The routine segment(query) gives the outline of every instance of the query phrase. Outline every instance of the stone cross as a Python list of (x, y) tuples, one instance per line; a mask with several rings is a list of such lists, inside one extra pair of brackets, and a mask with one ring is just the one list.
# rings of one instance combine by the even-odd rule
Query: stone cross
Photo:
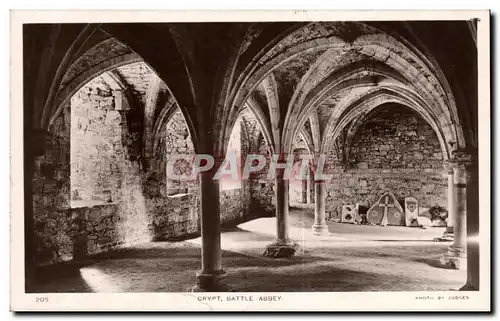
[(385, 202), (383, 203), (379, 203), (378, 206), (380, 207), (384, 207), (384, 215), (381, 222), (381, 225), (385, 227), (386, 226), (388, 225), (388, 216), (387, 218), (388, 212), (388, 208), (390, 207), (394, 207), (394, 204), (389, 204), (389, 196), (385, 196)]

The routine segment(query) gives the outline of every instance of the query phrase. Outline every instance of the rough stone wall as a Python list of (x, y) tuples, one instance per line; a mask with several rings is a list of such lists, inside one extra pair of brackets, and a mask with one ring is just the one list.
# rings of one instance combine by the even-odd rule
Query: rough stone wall
[(114, 110), (114, 99), (111, 88), (104, 82), (102, 78), (98, 77), (84, 86), (71, 98), (71, 183), (73, 200), (97, 200), (106, 201), (118, 198), (121, 182), (121, 176), (120, 165), (124, 157), (125, 151), (122, 142), (122, 133), (121, 129), (122, 117), (118, 111)]
[(356, 133), (352, 141), (348, 164), (339, 167), (335, 157), (330, 157), (330, 171), (334, 176), (327, 188), (326, 212), (332, 218), (338, 218), (343, 204), (352, 204), (359, 203), (366, 206), (371, 206), (385, 191), (393, 192), (402, 203), (405, 197), (412, 196), (418, 199), (421, 207), (429, 207), (437, 204), (446, 207), (446, 196), (447, 182), (444, 170), (440, 146), (436, 135), (430, 126), (417, 114), (411, 110), (400, 106), (388, 105), (376, 110), (369, 115)]
[[(72, 216), (80, 222), (81, 234), (87, 235), (88, 241), (87, 251), (90, 255), (112, 246), (142, 242), (151, 240), (153, 230), (147, 207), (147, 200), (143, 188), (143, 173), (141, 168), (140, 155), (136, 147), (139, 138), (133, 127), (139, 122), (135, 114), (137, 108), (128, 101), (117, 102), (118, 99), (127, 100), (121, 94), (113, 98), (113, 92), (109, 86), (101, 77), (97, 77), (86, 85), (72, 97), (71, 106), (71, 152), (71, 162), (72, 174), (71, 178), (73, 205)], [(132, 106), (121, 110), (115, 110), (115, 106)]]
[(348, 164), (350, 168), (387, 169), (399, 168), (425, 170), (443, 169), (442, 154), (437, 136), (431, 127), (415, 112), (408, 108), (397, 105), (388, 105), (374, 111), (368, 118), (357, 132), (353, 140)]
[(193, 191), (192, 193), (158, 197), (149, 197), (147, 200), (147, 207), (149, 216), (151, 217), (154, 240), (159, 241), (185, 237), (191, 235), (195, 235), (199, 233), (199, 193)]
[(264, 155), (266, 160), (266, 164), (262, 170), (254, 173), (250, 173), (249, 180), (251, 198), (250, 211), (253, 213), (260, 213), (261, 216), (271, 216), (275, 215), (275, 193), (274, 186), (275, 182), (267, 177), (271, 160), (271, 153), (262, 135), (259, 137), (256, 154)]
[(304, 191), (307, 191), (307, 179), (305, 180), (301, 179), (302, 175), (307, 175), (307, 173), (301, 173), (302, 169), (301, 168), (301, 162), (302, 164), (301, 155), (309, 155), (309, 153), (306, 149), (302, 148), (294, 148), (294, 164), (292, 170), (291, 176), (289, 182), (289, 192), (290, 202), (302, 202), (302, 195)]
[[(182, 182), (167, 175), (167, 160), (178, 154), (194, 156), (194, 149), (187, 129), (187, 125), (180, 111), (178, 111), (172, 117), (169, 122), (160, 133), (160, 140), (151, 162), (151, 166), (146, 175), (145, 187), (147, 198), (147, 207), (148, 215), (152, 221), (154, 240), (158, 241), (189, 237), (199, 233), (199, 184), (197, 180), (190, 182)], [(187, 174), (188, 168), (180, 166), (173, 169), (175, 174)]]
[(147, 200), (143, 191), (143, 175), (140, 164), (140, 155), (134, 154), (137, 149), (129, 149), (129, 144), (135, 144), (136, 140), (129, 136), (127, 123), (128, 111), (120, 112), (113, 110), (114, 103), (111, 90), (100, 76), (81, 89), (49, 128), (44, 155), (36, 159), (37, 168), (33, 183), (33, 193), (36, 252), (35, 263), (40, 264), (49, 264), (74, 258), (79, 254), (92, 254), (113, 246), (142, 242), (151, 239), (153, 227), (147, 209)]
[(239, 224), (260, 216), (259, 213), (255, 213), (250, 211), (250, 194), (249, 192), (241, 188), (239, 189), (224, 190), (220, 192), (220, 200), (221, 222), (221, 226), (235, 226)]
[(70, 172), (70, 142), (69, 138), (70, 128), (70, 107), (68, 103), (50, 126), (45, 137), (44, 154), (35, 158), (35, 170), (32, 187), (33, 199), (33, 206), (35, 262), (48, 263), (71, 259), (73, 250), (71, 241), (73, 230), (71, 213), (66, 212), (70, 202), (70, 186), (69, 182)]
[[(194, 159), (195, 154), (194, 149), (185, 120), (180, 110), (178, 110), (167, 123), (165, 131), (165, 138), (166, 162), (171, 161), (174, 177), (167, 175), (167, 187), (167, 195), (170, 195), (182, 193), (187, 193), (191, 190), (196, 190), (198, 185), (196, 180), (188, 181), (179, 180), (177, 175), (190, 175), (193, 169), (191, 160)], [(174, 160), (175, 156), (183, 159)]]
[(222, 166), (227, 170), (227, 173), (220, 176), (220, 190), (225, 191), (237, 189), (243, 189), (242, 172), (243, 165), (242, 161), (244, 162), (248, 147), (247, 146), (247, 139), (245, 138), (245, 134), (242, 130), (241, 120), (239, 118), (235, 124), (229, 141), (226, 155), (226, 159), (236, 160), (236, 168), (231, 168), (231, 161)]

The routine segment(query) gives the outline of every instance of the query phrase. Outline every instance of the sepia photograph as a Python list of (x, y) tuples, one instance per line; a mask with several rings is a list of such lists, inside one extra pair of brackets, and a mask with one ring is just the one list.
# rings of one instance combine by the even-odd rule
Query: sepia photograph
[(489, 11), (297, 12), (213, 12), (11, 11), (11, 19), (11, 123), (12, 190), (11, 225), (11, 309), (18, 311), (110, 310), (221, 311), (299, 311), (490, 310), (490, 89)]

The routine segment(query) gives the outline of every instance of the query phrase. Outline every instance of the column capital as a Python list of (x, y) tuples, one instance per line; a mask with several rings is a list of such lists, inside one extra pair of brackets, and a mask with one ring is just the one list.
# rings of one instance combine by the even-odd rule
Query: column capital
[(443, 163), (443, 169), (447, 171), (447, 173), (452, 175), (453, 173), (454, 166), (453, 165), (450, 161), (450, 159), (446, 160), (444, 160)]
[(473, 166), (477, 164), (478, 155), (477, 154), (477, 149), (471, 150), (473, 149), (458, 149), (460, 150), (456, 150), (452, 151), (452, 156), (448, 161), (449, 166), (453, 168), (458, 168), (456, 167), (463, 166), (467, 167), (469, 166)]

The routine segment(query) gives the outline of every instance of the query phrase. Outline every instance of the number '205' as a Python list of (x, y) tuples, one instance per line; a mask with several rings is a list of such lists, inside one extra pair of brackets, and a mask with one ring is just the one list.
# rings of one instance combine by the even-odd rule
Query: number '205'
[(48, 298), (49, 297), (36, 297), (36, 302), (39, 303), (47, 303), (49, 301)]

